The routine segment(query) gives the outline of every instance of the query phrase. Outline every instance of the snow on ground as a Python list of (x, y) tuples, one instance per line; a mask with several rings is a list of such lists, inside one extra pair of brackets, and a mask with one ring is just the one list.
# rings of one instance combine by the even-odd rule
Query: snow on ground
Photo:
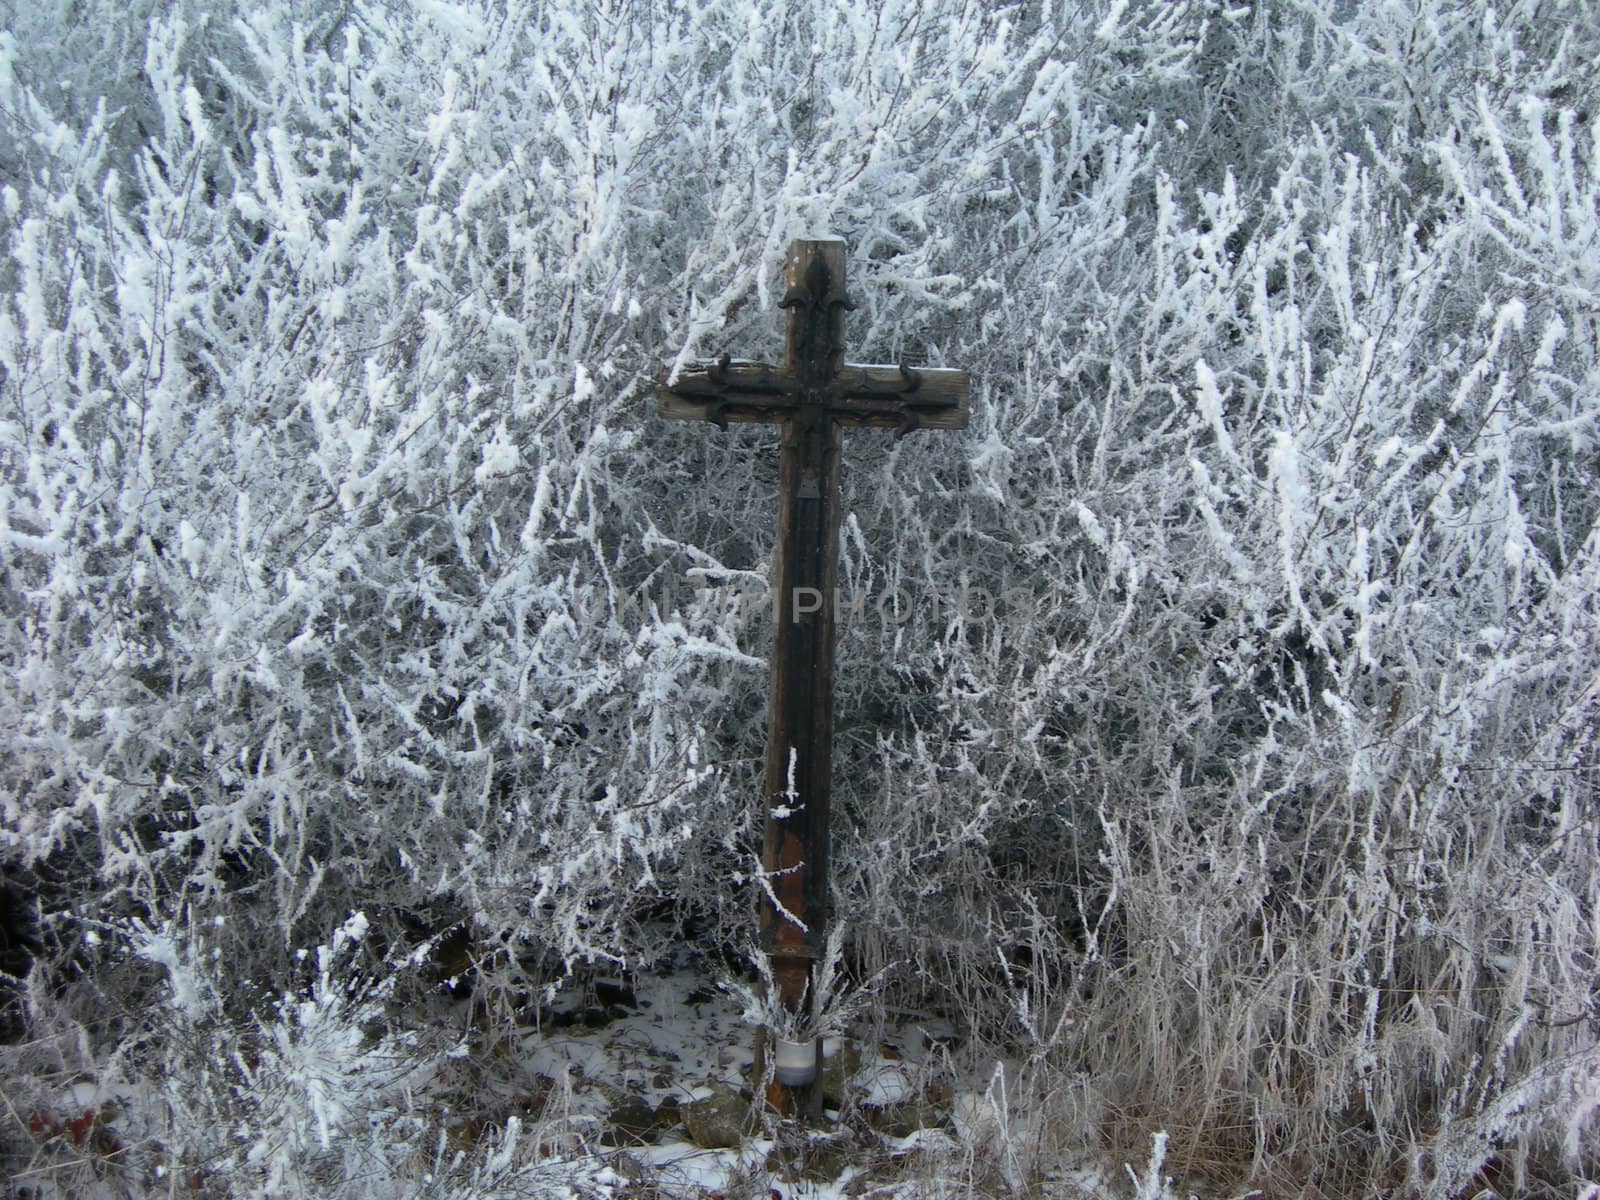
[[(781, 1200), (983, 1194), (961, 1175), (991, 1169), (985, 1160), (1002, 1136), (987, 1105), (994, 1065), (985, 1076), (960, 1071), (950, 1047), (956, 1031), (942, 1019), (908, 1012), (845, 1043), (829, 1038), (825, 1048), (834, 1072), (849, 1068), (844, 1114), (830, 1107), (824, 1128), (810, 1132), (805, 1175), (783, 1166), (795, 1156), (781, 1154), (772, 1136), (749, 1138), (737, 1149), (707, 1149), (692, 1142), (683, 1124), (668, 1114), (719, 1091), (748, 1088), (753, 1069), (753, 1029), (742, 1019), (743, 998), (718, 987), (694, 966), (681, 962), (657, 973), (562, 994), (520, 1045), (521, 1070), (558, 1096), (568, 1118), (594, 1143), (621, 1142), (615, 1150), (598, 1149), (621, 1173), (648, 1181), (664, 1196), (691, 1198), (751, 1196)], [(662, 1127), (641, 1144), (610, 1129), (610, 1114), (635, 1099), (662, 1113)], [(1059, 1175), (1048, 1195), (1089, 1198), (1109, 1194), (1092, 1170)]]
[[(327, 1134), (299, 1154), (274, 1145), (261, 1153), (284, 1155), (280, 1183), (314, 1181), (310, 1193), (288, 1186), (263, 1192), (217, 1157), (206, 1167), (183, 1166), (177, 1195), (368, 1196), (339, 1165), (341, 1144), (364, 1128), (390, 1130), (386, 1143), (402, 1156), (384, 1165), (391, 1181), (454, 1200), (491, 1200), (504, 1194), (560, 1200), (900, 1200), (1018, 1195), (1091, 1200), (1129, 1193), (1125, 1180), (1110, 1188), (1090, 1169), (1044, 1172), (1023, 1147), (1039, 1135), (1039, 1123), (1013, 1085), (1014, 1063), (966, 1061), (952, 1025), (930, 1015), (902, 1011), (827, 1043), (829, 1097), (843, 1097), (818, 1129), (773, 1125), (724, 1149), (695, 1143), (683, 1112), (697, 1101), (720, 1098), (742, 1117), (747, 1110), (755, 1038), (737, 988), (721, 986), (686, 949), (663, 968), (635, 976), (570, 984), (545, 1005), (525, 1010), (521, 1027), (483, 1018), (483, 997), (436, 995), (390, 1015), (417, 1029), (460, 1028), (453, 1049), (397, 1067), (398, 1093), (372, 1092), (367, 1110), (334, 1115)], [(166, 1193), (173, 1183), (162, 1081), (108, 1070), (97, 1081), (74, 1079), (34, 1114), (23, 1114), (35, 1144), (23, 1191), (0, 1189), (0, 1197), (45, 1200)], [(345, 1082), (335, 1054), (318, 1059), (323, 1069), (279, 1081), (277, 1106), (305, 1107), (307, 1079), (339, 1094)], [(1139, 1200), (1166, 1200), (1160, 1186), (1138, 1189)]]

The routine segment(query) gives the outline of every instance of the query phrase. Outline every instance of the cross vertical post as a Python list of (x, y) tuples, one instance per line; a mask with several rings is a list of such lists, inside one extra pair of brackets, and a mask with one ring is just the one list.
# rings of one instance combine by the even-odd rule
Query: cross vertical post
[[(816, 957), (822, 952), (828, 914), (827, 871), (831, 793), (832, 687), (839, 520), (839, 439), (820, 392), (831, 382), (842, 357), (842, 327), (845, 304), (843, 242), (807, 243), (789, 258), (785, 304), (789, 316), (785, 366), (799, 382), (801, 404), (782, 427), (777, 537), (773, 571), (773, 643), (769, 692), (769, 737), (765, 766), (766, 817), (762, 865), (767, 881), (760, 910), (761, 933), (779, 1003), (787, 1013), (802, 1014), (815, 999), (811, 989)], [(821, 1116), (821, 1046), (812, 1049), (811, 1082), (791, 1084), (776, 1078), (767, 1097), (777, 1110)], [(768, 1052), (783, 1048), (769, 1038)]]
[[(966, 426), (969, 383), (965, 371), (901, 366), (856, 366), (843, 363), (843, 315), (852, 306), (845, 291), (845, 246), (841, 240), (804, 240), (790, 243), (782, 307), (789, 313), (785, 359), (781, 368), (727, 357), (663, 371), (658, 385), (659, 413), (671, 419), (781, 423), (782, 429), (777, 536), (772, 574), (774, 627), (770, 677), (760, 927), (776, 999), (798, 1030), (812, 1024), (816, 962), (824, 949), (829, 911), (827, 886), (833, 709), (832, 694), (838, 562), (840, 427), (892, 428), (899, 437), (919, 428), (961, 429)], [(821, 1040), (813, 1037), (807, 1046), (766, 1035), (761, 1051), (776, 1054), (777, 1069), (766, 1100), (786, 1116), (821, 1116)]]

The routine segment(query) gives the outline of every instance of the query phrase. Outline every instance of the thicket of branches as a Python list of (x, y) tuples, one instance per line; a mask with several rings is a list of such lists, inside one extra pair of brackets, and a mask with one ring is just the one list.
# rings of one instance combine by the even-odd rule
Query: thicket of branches
[[(853, 357), (965, 366), (976, 379), (969, 434), (848, 440), (843, 576), (866, 608), (840, 632), (836, 906), (863, 971), (898, 963), (884, 997), (958, 1013), (1060, 1121), (1088, 1112), (1118, 1148), (1165, 1129), (1170, 1165), (1437, 1196), (1594, 1167), (1600, 543), (1600, 24), (1583, 1), (1331, 3), (728, 3), (82, 4), (12, 9), (0, 34), (0, 847), (18, 904), (38, 914), (14, 1079), (110, 1063), (167, 1079), (173, 1153), (227, 1161), (278, 1195), (426, 1049), (400, 1030), (362, 1041), (382, 998), (425, 970), (408, 953), (459, 921), (541, 983), (583, 963), (649, 964), (661, 922), (737, 949), (749, 945), (765, 691), (763, 605), (777, 465), (770, 432), (658, 423), (649, 386), (662, 357), (781, 353), (777, 277), (790, 238), (836, 234), (851, 248)], [(280, 1047), (271, 1064), (196, 1052), (206, 1037)], [(1057, 1142), (1039, 1119), (1027, 1161), (1005, 1175), (1019, 1186)], [(204, 1133), (199, 1104), (259, 1134)]]

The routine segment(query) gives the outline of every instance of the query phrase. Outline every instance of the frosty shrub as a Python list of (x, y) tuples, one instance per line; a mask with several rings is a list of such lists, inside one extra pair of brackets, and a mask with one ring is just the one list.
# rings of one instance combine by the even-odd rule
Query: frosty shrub
[[(470, 931), (486, 1006), (590, 963), (644, 965), (677, 935), (747, 951), (752, 932), (775, 447), (771, 431), (658, 424), (649, 387), (662, 358), (781, 353), (777, 277), (789, 239), (834, 233), (850, 243), (853, 358), (964, 366), (976, 380), (967, 440), (858, 436), (846, 449), (842, 579), (867, 605), (840, 630), (834, 895), (852, 963), (879, 1003), (931, 1005), (1047, 1112), (988, 1177), (1022, 1191), (1070, 1145), (1100, 1148), (1166, 1173), (1442, 1197), (1596, 1173), (1596, 742), (1600, 484), (1600, 33), (1590, 5), (1298, 0), (995, 5), (957, 0), (464, 3), (81, 4), (7, 12), (0, 63), (0, 855), (42, 938), (25, 991), (31, 1029), (5, 1073), (47, 1087), (39, 1045), (71, 1043), (75, 1069), (179, 1078), (158, 1049), (200, 930), (210, 1050), (245, 1093), (280, 1097), (272, 1122), (214, 1136), (275, 1196), (400, 1161), (380, 1119), (336, 1140), (338, 1122), (393, 1108), (380, 1080), (429, 1061), (392, 1015), (427, 979), (416, 948), (452, 926)], [(224, 1092), (174, 1086), (222, 1114)]]

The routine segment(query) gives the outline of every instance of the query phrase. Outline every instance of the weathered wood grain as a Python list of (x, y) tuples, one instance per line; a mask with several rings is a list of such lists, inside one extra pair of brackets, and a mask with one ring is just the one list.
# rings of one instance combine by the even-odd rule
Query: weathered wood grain
[[(788, 313), (785, 361), (781, 366), (729, 358), (662, 368), (657, 381), (658, 414), (666, 419), (781, 424), (778, 524), (773, 573), (775, 600), (769, 700), (769, 736), (765, 767), (764, 886), (759, 897), (761, 935), (778, 1004), (803, 1025), (813, 998), (814, 963), (823, 952), (830, 914), (828, 889), (835, 614), (838, 574), (840, 431), (845, 428), (883, 428), (901, 435), (924, 429), (960, 430), (968, 425), (970, 382), (964, 370), (843, 363), (843, 317), (847, 307), (844, 243), (831, 241), (795, 241), (790, 247), (782, 306)], [(766, 1101), (783, 1114), (821, 1118), (820, 1051), (812, 1084), (771, 1083)]]
[[(901, 424), (900, 412), (909, 405), (917, 414), (920, 429), (959, 430), (968, 427), (970, 386), (968, 372), (945, 368), (913, 367), (920, 382), (916, 391), (904, 397), (852, 400), (847, 397), (829, 403), (833, 418), (840, 426), (893, 429)], [(730, 387), (742, 393), (726, 401), (724, 416), (728, 422), (780, 424), (789, 418), (798, 400), (799, 386), (783, 369), (734, 359), (724, 373)], [(709, 420), (709, 410), (723, 398), (722, 390), (711, 383), (707, 368), (713, 364), (697, 364), (681, 371), (676, 381), (668, 386), (670, 365), (664, 365), (657, 383), (658, 416), (675, 420)], [(839, 376), (840, 385), (855, 383), (891, 387), (902, 380), (900, 367), (891, 365), (846, 366)], [(779, 391), (764, 394), (762, 387), (794, 387), (794, 398)]]

